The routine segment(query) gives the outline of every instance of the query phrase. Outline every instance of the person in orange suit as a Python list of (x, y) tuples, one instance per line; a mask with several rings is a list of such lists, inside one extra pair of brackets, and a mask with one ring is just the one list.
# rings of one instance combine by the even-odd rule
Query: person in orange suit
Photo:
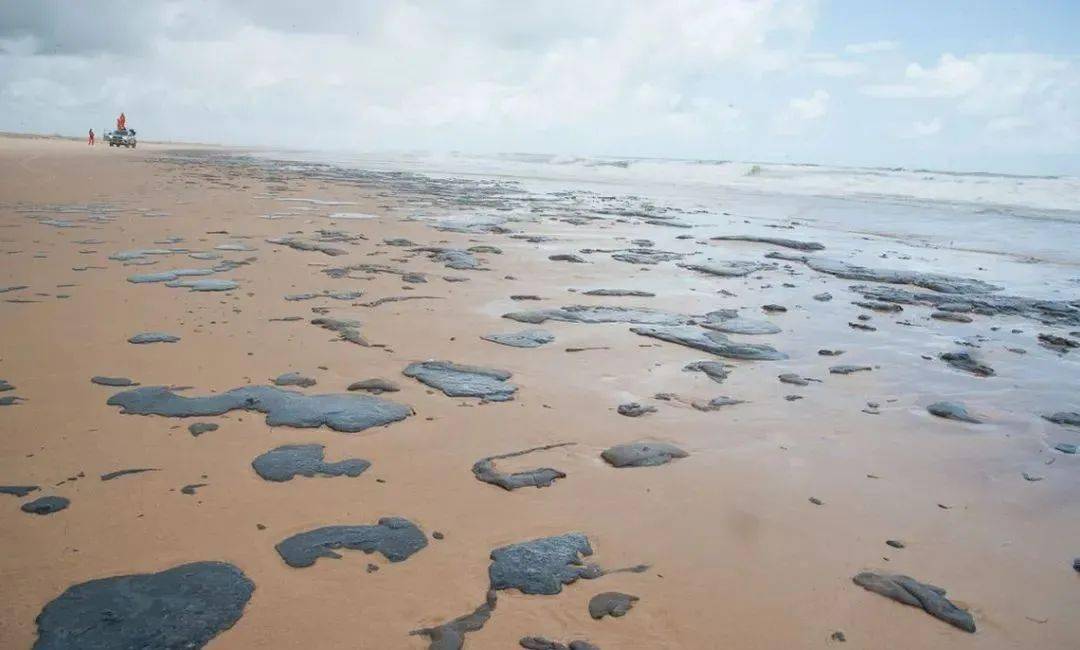
[(89, 130), (88, 142), (88, 146), (93, 146), (95, 143), (95, 135), (93, 129)]
[(126, 115), (122, 112), (117, 120), (117, 130), (122, 131), (126, 128)]

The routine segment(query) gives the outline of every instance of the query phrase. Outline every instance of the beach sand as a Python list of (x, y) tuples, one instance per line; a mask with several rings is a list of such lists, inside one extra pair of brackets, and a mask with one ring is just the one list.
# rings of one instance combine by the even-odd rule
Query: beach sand
[[(1080, 432), (1043, 420), (1042, 413), (1077, 410), (1078, 350), (1063, 354), (1037, 344), (1036, 333), (1078, 330), (1013, 315), (974, 315), (972, 324), (929, 319), (930, 307), (905, 305), (902, 313), (878, 313), (853, 305), (852, 282), (763, 255), (780, 247), (708, 238), (762, 231), (733, 214), (721, 227), (667, 228), (627, 216), (571, 222), (545, 216), (510, 229), (554, 239), (534, 242), (501, 233), (446, 232), (411, 216), (443, 214), (454, 190), (378, 175), (358, 180), (228, 157), (223, 148), (176, 154), (176, 144), (119, 150), (55, 139), (1, 138), (0, 148), (0, 287), (27, 286), (0, 294), (0, 375), (23, 401), (0, 408), (0, 485), (39, 485), (28, 497), (0, 496), (0, 646), (30, 647), (41, 608), (74, 583), (206, 560), (232, 562), (256, 587), (239, 621), (208, 644), (213, 648), (425, 648), (427, 640), (409, 633), (471, 612), (484, 601), (492, 548), (575, 530), (589, 536), (596, 562), (607, 569), (649, 564), (644, 573), (621, 572), (567, 585), (559, 595), (527, 595), (505, 589), (487, 625), (466, 635), (465, 648), (514, 648), (523, 636), (589, 640), (601, 648), (813, 648), (845, 645), (831, 638), (839, 630), (854, 648), (1074, 648), (1080, 638), (1080, 576), (1070, 565), (1080, 553), (1080, 458), (1054, 451), (1057, 442), (1078, 442)], [(124, 414), (105, 400), (124, 389), (91, 384), (92, 375), (129, 377), (145, 386), (189, 386), (191, 396), (262, 384), (290, 370), (318, 380), (305, 393), (342, 393), (354, 381), (385, 377), (402, 390), (380, 396), (415, 409), (406, 420), (356, 433), (267, 425), (261, 413), (237, 410), (217, 417), (177, 418)], [(733, 360), (631, 333), (629, 324), (521, 323), (500, 317), (503, 313), (580, 304), (642, 307), (698, 316), (722, 308), (777, 324), (781, 333), (731, 338), (770, 345), (790, 356), (776, 361)], [(406, 517), (428, 535), (429, 545), (402, 563), (350, 550), (300, 569), (286, 566), (274, 545), (292, 535), (331, 524), (371, 524), (386, 516)], [(518, 393), (506, 403), (449, 397), (401, 373), (408, 364), (431, 359), (509, 370)], [(979, 630), (971, 634), (851, 583), (864, 570), (895, 572), (944, 587), (955, 604), (971, 611)], [(373, 463), (361, 476), (264, 481), (250, 462), (275, 446), (322, 443), (328, 460), (363, 458)], [(580, 249), (624, 249), (636, 238), (654, 238), (658, 250), (778, 264), (743, 277), (721, 278), (674, 266), (631, 264)], [(506, 491), (477, 480), (469, 469), (480, 458), (561, 442), (577, 444), (499, 461), (499, 469), (555, 468), (567, 474), (550, 487)], [(213, 266), (224, 260), (249, 262), (205, 277), (236, 280), (234, 291), (204, 292), (126, 281), (134, 274)], [(658, 467), (615, 469), (599, 457), (608, 446), (641, 440), (672, 442), (689, 455)], [(475, 254), (484, 270), (451, 270), (423, 253), (382, 243), (404, 237), (420, 246), (501, 248)], [(283, 236), (316, 237), (320, 228), (364, 237), (326, 244), (348, 253), (335, 256), (268, 243)], [(641, 598), (622, 618), (590, 619), (588, 600), (610, 590)], [(531, 350), (497, 345), (481, 335), (545, 328), (556, 340)], [(939, 400), (961, 401), (985, 420), (977, 426), (933, 417), (924, 407)], [(964, 374), (937, 358), (956, 349), (968, 350), (997, 371), (993, 378)], [(357, 320), (369, 347), (347, 342), (308, 321), (322, 316)], [(46, 517), (23, 513), (20, 503), (53, 493), (71, 499), (70, 508)], [(335, 279), (322, 271), (362, 263), (425, 274), (427, 283), (408, 283), (398, 274), (357, 270)], [(722, 385), (683, 366), (709, 358), (732, 366)], [(184, 252), (144, 256), (145, 266), (108, 259), (121, 250), (183, 248)], [(180, 336), (173, 344), (131, 345), (126, 339), (147, 330)], [(360, 290), (360, 298), (287, 301), (285, 295)], [(689, 405), (721, 394), (746, 401), (705, 413)], [(582, 296), (595, 288), (648, 290), (656, 297)], [(980, 275), (970, 253), (934, 250), (935, 259), (958, 258), (957, 267)], [(871, 239), (853, 259), (870, 266), (888, 246)], [(615, 408), (633, 400), (658, 409), (641, 417), (623, 417)], [(829, 255), (835, 242), (794, 228), (772, 235), (823, 242)], [(788, 372), (821, 380), (801, 388), (776, 380)], [(186, 428), (194, 421), (216, 422), (221, 428), (195, 437)], [(836, 363), (874, 367), (848, 376), (828, 373)], [(159, 469), (106, 481), (98, 475), (127, 468)], [(550, 261), (563, 253), (584, 255), (585, 264)], [(382, 297), (434, 296), (364, 307)], [(952, 341), (981, 335), (980, 348), (958, 347)], [(190, 258), (197, 251), (221, 253), (217, 261)], [(861, 313), (877, 331), (853, 329)], [(819, 348), (844, 349), (840, 357), (819, 356)], [(769, 303), (785, 305), (784, 314), (761, 311)], [(330, 218), (341, 211), (373, 218)], [(253, 250), (215, 250), (224, 243)]]

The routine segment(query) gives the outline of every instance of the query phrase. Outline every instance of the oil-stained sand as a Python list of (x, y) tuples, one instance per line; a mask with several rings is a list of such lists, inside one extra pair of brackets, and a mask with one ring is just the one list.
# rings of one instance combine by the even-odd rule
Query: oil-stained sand
[[(607, 192), (522, 202), (505, 182), (468, 182), (236, 158), (220, 149), (176, 154), (146, 143), (136, 151), (92, 150), (63, 141), (0, 138), (0, 287), (20, 287), (1, 294), (0, 374), (13, 388), (0, 412), (0, 484), (42, 489), (0, 498), (0, 629), (11, 648), (32, 646), (41, 609), (74, 585), (114, 576), (154, 574), (194, 562), (228, 562), (257, 586), (241, 617), (207, 647), (425, 648), (429, 639), (408, 632), (452, 621), (484, 604), (492, 549), (583, 530), (601, 566), (652, 565), (645, 573), (615, 573), (541, 597), (504, 589), (490, 621), (465, 636), (466, 648), (514, 648), (522, 638), (585, 639), (601, 648), (828, 647), (839, 630), (852, 648), (1072, 648), (1080, 634), (1076, 615), (1080, 457), (1055, 449), (1080, 442), (1074, 414), (1080, 353), (1039, 334), (1077, 340), (1067, 267), (914, 242), (789, 222), (769, 198), (720, 197), (705, 218), (675, 209), (643, 211), (639, 202)], [(257, 408), (189, 418), (125, 414), (105, 401), (121, 389), (93, 385), (86, 378), (107, 374), (196, 398), (265, 383), (292, 368), (318, 380), (310, 391), (338, 395), (359, 379), (384, 377), (401, 387), (386, 397), (417, 412), (391, 424), (346, 434), (323, 427), (270, 426)], [(273, 548), (284, 539), (330, 526), (371, 525), (390, 515), (418, 523), (430, 543), (403, 563), (349, 550), (301, 569), (290, 568)], [(514, 400), (498, 403), (455, 397), (401, 374), (404, 368), (433, 359), (513, 373)], [(301, 444), (323, 445), (326, 459), (372, 459), (363, 477), (265, 482), (249, 464), (268, 449)], [(972, 614), (974, 635), (852, 583), (862, 572), (908, 576), (947, 588), (949, 601)], [(838, 278), (855, 270), (765, 255), (775, 251), (857, 264), (861, 279), (904, 266), (1002, 287), (992, 294), (946, 294), (923, 287)], [(550, 466), (568, 475), (547, 488), (508, 491), (477, 481), (470, 468), (479, 459), (571, 440), (573, 446), (496, 461), (500, 473)], [(660, 466), (615, 470), (600, 458), (603, 450), (638, 441), (662, 442), (686, 451), (688, 456)], [(480, 338), (518, 327), (500, 316), (526, 307), (542, 313), (555, 342), (525, 351)], [(782, 329), (776, 334), (706, 336), (703, 315), (723, 308)], [(224, 263), (229, 269), (201, 279), (232, 281), (183, 287), (127, 282), (128, 276)], [(593, 621), (587, 603), (601, 591), (640, 597), (625, 617)], [(739, 277), (723, 277), (678, 266), (714, 260), (776, 264)], [(323, 293), (361, 291), (363, 302), (410, 294), (408, 278), (424, 277), (423, 300), (384, 302), (374, 309)], [(995, 371), (990, 377), (957, 370), (939, 357), (961, 349)], [(52, 495), (70, 499), (71, 507), (46, 517), (23, 513), (21, 504)], [(981, 425), (935, 417), (926, 407), (939, 402), (963, 404)], [(354, 322), (367, 347), (310, 323), (314, 319)], [(821, 253), (754, 241), (711, 237), (775, 237), (825, 245)], [(829, 373), (836, 360), (817, 350), (845, 350), (843, 360), (875, 369), (846, 376)], [(278, 198), (350, 202), (349, 210), (378, 218), (327, 220), (334, 206)], [(131, 345), (126, 339), (143, 331), (180, 336), (175, 344)], [(683, 367), (706, 359), (725, 364), (723, 382)], [(658, 406), (645, 418), (620, 417), (614, 406), (635, 401)], [(653, 296), (589, 296), (576, 288), (617, 287)], [(744, 403), (707, 412), (694, 409), (722, 392)], [(655, 260), (630, 240), (642, 238), (681, 257)], [(159, 469), (106, 482), (98, 477), (125, 467)], [(822, 380), (805, 388), (776, 381), (783, 372)], [(970, 324), (930, 318), (945, 307), (968, 316)], [(852, 301), (894, 302), (897, 313), (865, 309)], [(212, 420), (221, 429), (195, 438), (187, 426)], [(165, 252), (124, 260), (110, 255), (154, 248)], [(579, 254), (588, 264), (552, 262), (556, 254)], [(755, 354), (759, 360), (711, 356), (713, 351)], [(319, 247), (269, 244), (287, 236)], [(615, 254), (654, 262), (643, 266), (614, 259)], [(603, 311), (564, 310), (580, 303)], [(179, 487), (206, 484), (188, 496)], [(356, 267), (338, 276), (323, 269)]]

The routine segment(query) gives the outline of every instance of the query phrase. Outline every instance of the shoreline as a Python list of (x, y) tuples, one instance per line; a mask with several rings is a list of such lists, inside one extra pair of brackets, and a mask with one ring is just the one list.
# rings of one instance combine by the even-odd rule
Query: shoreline
[[(86, 143), (87, 136), (68, 136), (60, 134), (47, 134), (16, 132), (0, 131), (0, 139), (21, 140), (35, 140), (58, 141)], [(214, 149), (234, 151), (242, 151), (249, 148), (209, 143), (160, 140), (139, 140), (140, 143), (155, 145), (163, 145), (179, 147), (193, 147), (199, 149)]]
[[(29, 499), (0, 495), (0, 570), (8, 577), (0, 625), (14, 645), (31, 645), (40, 608), (72, 584), (106, 576), (159, 571), (187, 562), (222, 560), (239, 566), (256, 586), (241, 618), (208, 647), (428, 647), (411, 630), (440, 625), (484, 603), (490, 550), (525, 540), (577, 531), (586, 534), (603, 568), (651, 565), (646, 573), (617, 573), (568, 585), (556, 597), (501, 592), (490, 621), (465, 637), (467, 648), (511, 648), (524, 636), (590, 640), (601, 648), (826, 647), (837, 630), (857, 647), (1067, 648), (1080, 634), (1070, 606), (1076, 587), (1078, 458), (1052, 449), (1055, 442), (1080, 441), (1080, 432), (1043, 420), (1042, 414), (1074, 409), (1078, 355), (1041, 346), (1035, 336), (1079, 329), (1006, 314), (968, 313), (970, 324), (932, 319), (929, 306), (904, 304), (899, 314), (866, 309), (849, 281), (765, 253), (797, 251), (755, 242), (711, 240), (716, 235), (751, 235), (822, 241), (825, 255), (874, 268), (926, 268), (996, 282), (995, 273), (1012, 276), (1004, 295), (1046, 282), (1040, 264), (979, 271), (983, 256), (828, 231), (807, 220), (714, 213), (699, 223), (692, 212), (577, 191), (558, 197), (533, 195), (504, 185), (330, 167), (319, 172), (210, 156), (175, 157), (167, 144), (107, 157), (66, 143), (0, 138), (0, 287), (27, 285), (0, 295), (7, 335), (0, 343), (0, 374), (25, 401), (0, 409), (0, 474), (4, 483), (41, 485)], [(360, 433), (266, 425), (263, 413), (240, 411), (196, 419), (124, 414), (105, 400), (124, 389), (90, 384), (94, 375), (130, 377), (145, 386), (189, 386), (192, 397), (263, 384), (291, 370), (317, 380), (304, 394), (342, 393), (358, 379), (385, 378), (401, 390), (380, 396), (411, 407), (416, 415)], [(737, 342), (771, 345), (789, 358), (770, 362), (730, 359), (633, 333), (634, 323), (514, 322), (502, 314), (579, 305), (641, 308), (697, 318), (723, 308), (782, 329), (773, 335), (730, 335)], [(301, 570), (284, 565), (273, 546), (293, 535), (331, 524), (370, 525), (385, 516), (405, 516), (427, 534), (427, 547), (401, 563), (351, 550)], [(973, 636), (852, 584), (853, 575), (868, 569), (896, 571), (947, 588), (951, 599), (973, 612), (979, 630)], [(430, 358), (511, 371), (518, 392), (506, 403), (449, 397), (401, 372)], [(265, 481), (251, 468), (252, 459), (283, 444), (323, 444), (327, 460), (365, 458), (372, 466), (359, 476)], [(480, 459), (563, 442), (576, 444), (497, 461), (502, 472), (550, 466), (567, 475), (548, 487), (507, 491), (477, 480), (470, 468)], [(689, 455), (658, 467), (614, 469), (599, 456), (608, 447), (641, 439), (675, 444)], [(236, 281), (236, 290), (209, 293), (127, 280), (132, 276), (182, 268), (213, 269), (205, 278)], [(587, 600), (604, 591), (622, 591), (641, 598), (624, 618), (593, 621)], [(480, 336), (541, 328), (556, 340), (528, 350), (500, 345)], [(942, 399), (965, 402), (985, 423), (965, 424), (934, 417), (924, 407)], [(46, 493), (71, 498), (69, 509), (42, 518), (19, 511), (19, 503)], [(763, 265), (742, 277), (720, 277), (677, 266), (707, 260)], [(991, 378), (958, 371), (937, 355), (968, 350), (997, 371)], [(318, 318), (357, 320), (364, 347), (310, 322)], [(448, 268), (438, 250), (469, 250), (483, 270)], [(144, 330), (175, 333), (177, 344), (131, 345), (126, 338)], [(683, 367), (705, 359), (730, 366), (722, 383)], [(723, 395), (745, 402), (705, 412), (692, 405)], [(141, 466), (160, 470), (101, 482), (98, 475)], [(633, 289), (655, 296), (586, 296), (590, 289)], [(658, 409), (634, 419), (616, 411), (631, 401)], [(836, 364), (868, 365), (872, 370), (842, 376), (828, 372)], [(117, 260), (117, 252), (157, 248), (176, 251)], [(198, 419), (221, 427), (195, 438), (186, 427)], [(785, 372), (818, 380), (801, 387), (777, 380)], [(585, 263), (552, 261), (551, 255), (578, 255)], [(818, 355), (822, 348), (845, 350), (838, 358)], [(658, 250), (676, 256), (650, 263)], [(208, 484), (186, 495), (183, 485)]]

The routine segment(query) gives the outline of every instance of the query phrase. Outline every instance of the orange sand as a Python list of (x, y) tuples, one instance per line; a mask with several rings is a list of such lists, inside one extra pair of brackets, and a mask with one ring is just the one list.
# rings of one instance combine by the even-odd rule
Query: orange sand
[[(286, 176), (289, 196), (355, 201), (353, 205), (272, 221), (258, 216), (295, 207), (266, 198), (268, 179), (258, 173), (163, 163), (163, 145), (121, 151), (63, 141), (0, 138), (0, 285), (31, 285), (0, 298), (39, 298), (41, 303), (0, 303), (0, 373), (27, 402), (0, 409), (0, 484), (33, 484), (73, 500), (70, 509), (44, 518), (21, 513), (16, 497), (0, 495), (0, 637), (3, 647), (29, 647), (40, 608), (73, 583), (124, 573), (156, 571), (185, 562), (220, 559), (238, 565), (257, 585), (241, 621), (209, 644), (214, 648), (424, 648), (425, 641), (407, 632), (467, 613), (484, 600), (489, 550), (503, 544), (570, 531), (587, 533), (604, 567), (651, 563), (651, 571), (578, 582), (556, 597), (503, 593), (489, 625), (467, 637), (466, 648), (509, 649), (526, 635), (589, 640), (603, 648), (819, 648), (841, 629), (852, 648), (1075, 648), (1080, 636), (1080, 577), (1068, 565), (1080, 552), (1079, 463), (1044, 451), (1039, 436), (1054, 426), (1003, 408), (1024, 366), (1022, 357), (998, 359), (999, 378), (981, 382), (917, 357), (939, 349), (897, 346), (901, 328), (875, 316), (883, 336), (867, 337), (844, 326), (856, 312), (840, 282), (806, 281), (780, 295), (754, 278), (724, 280), (688, 274), (655, 298), (594, 298), (568, 293), (566, 288), (635, 287), (659, 273), (602, 258), (586, 265), (549, 263), (546, 255), (588, 247), (619, 247), (614, 237), (648, 236), (625, 224), (572, 229), (540, 225), (529, 232), (559, 234), (559, 245), (439, 232), (353, 187)], [(123, 415), (104, 401), (117, 390), (89, 383), (91, 375), (129, 376), (145, 384), (190, 385), (198, 395), (261, 382), (292, 369), (319, 379), (308, 392), (340, 392), (355, 380), (385, 376), (403, 387), (388, 398), (414, 406), (416, 417), (351, 436), (324, 429), (269, 428), (258, 413), (235, 412), (215, 419), (222, 428), (193, 439), (184, 420)], [(793, 355), (788, 362), (738, 362), (724, 386), (681, 367), (709, 355), (630, 334), (626, 325), (544, 324), (557, 341), (537, 349), (515, 349), (481, 341), (479, 335), (528, 327), (498, 317), (502, 312), (578, 303), (638, 305), (691, 313), (769, 302), (802, 307), (773, 318), (785, 333), (760, 338)], [(369, 523), (396, 514), (446, 536), (401, 564), (351, 551), (303, 570), (286, 567), (273, 545), (289, 535), (323, 525)], [(150, 266), (124, 266), (107, 255), (180, 235), (180, 246), (206, 251), (227, 240), (248, 242), (257, 262), (213, 277), (236, 278), (242, 287), (229, 293), (197, 293), (125, 282), (128, 274), (211, 265), (179, 253)], [(408, 362), (436, 358), (512, 370), (517, 400), (496, 405), (445, 397), (400, 374)], [(955, 602), (972, 610), (980, 630), (974, 636), (851, 584), (852, 575), (867, 568), (901, 572), (948, 588)], [(277, 445), (302, 442), (326, 444), (327, 459), (362, 457), (374, 464), (362, 477), (264, 482), (250, 468), (252, 458)], [(469, 467), (481, 457), (566, 440), (578, 445), (500, 462), (500, 468), (557, 467), (569, 475), (549, 488), (506, 492), (474, 480)], [(334, 227), (367, 236), (343, 258), (273, 246), (265, 238), (330, 226), (323, 214), (336, 210), (375, 213), (379, 219), (338, 221)], [(498, 245), (505, 253), (483, 255), (490, 272), (455, 271), (380, 243), (384, 237), (406, 237), (425, 245)], [(691, 456), (659, 468), (613, 470), (598, 458), (606, 446), (645, 438), (675, 442)], [(30, 219), (17, 207), (101, 202), (125, 209), (111, 222), (56, 229)], [(306, 322), (268, 322), (269, 318), (311, 314), (316, 305), (361, 321), (365, 338), (386, 348), (353, 346)], [(931, 417), (921, 408), (943, 390), (969, 395), (993, 421), (977, 429)], [(397, 275), (335, 281), (320, 268), (362, 262), (384, 263), (430, 274), (429, 282), (406, 290)], [(446, 297), (366, 307), (330, 300), (286, 302), (282, 295), (326, 289), (365, 291), (359, 302), (408, 293)], [(585, 604), (600, 591), (624, 591), (642, 598), (622, 619), (590, 620)], [(650, 397), (666, 390), (689, 399), (731, 395), (750, 402), (710, 414)], [(145, 329), (182, 335), (177, 345), (132, 346), (125, 338)], [(617, 404), (633, 400), (657, 404), (660, 412), (632, 420), (615, 414)], [(873, 372), (843, 377), (826, 374), (832, 363), (882, 364)], [(775, 381), (786, 370), (825, 379), (801, 389)], [(131, 466), (162, 470), (101, 483), (99, 474)], [(839, 359), (817, 357), (818, 346), (848, 349)], [(825, 287), (838, 296), (827, 305), (809, 299)], [(510, 294), (540, 294), (544, 302), (513, 302)], [(193, 497), (178, 492), (188, 483), (209, 483)], [(867, 400), (881, 402), (881, 416), (861, 413)], [(611, 349), (567, 354), (565, 347), (592, 345)], [(1029, 484), (1019, 471), (1043, 474), (1048, 480)], [(169, 217), (142, 217), (137, 209), (165, 211)], [(442, 275), (467, 275), (468, 283), (446, 283)], [(714, 293), (722, 286), (743, 295), (737, 299)], [(903, 539), (907, 549), (891, 549), (885, 539)]]

